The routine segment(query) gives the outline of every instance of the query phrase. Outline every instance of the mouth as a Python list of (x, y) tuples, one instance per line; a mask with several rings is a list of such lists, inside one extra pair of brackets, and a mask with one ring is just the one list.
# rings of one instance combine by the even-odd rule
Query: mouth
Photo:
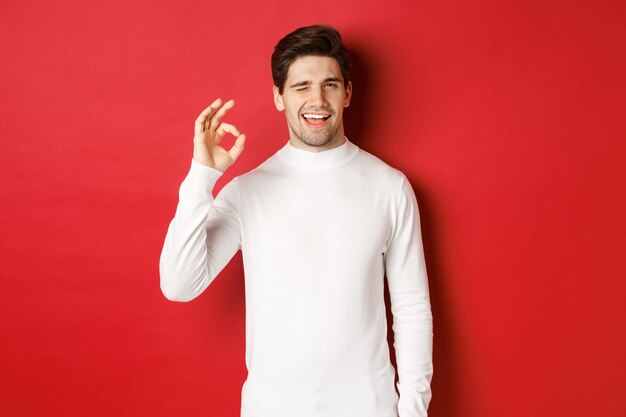
[(320, 128), (326, 125), (328, 120), (331, 116), (331, 114), (324, 112), (306, 112), (301, 115), (306, 125), (311, 128)]

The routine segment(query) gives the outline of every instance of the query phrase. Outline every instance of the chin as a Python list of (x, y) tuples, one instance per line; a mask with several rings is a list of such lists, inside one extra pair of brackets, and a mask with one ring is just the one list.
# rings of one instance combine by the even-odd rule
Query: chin
[(297, 135), (300, 140), (304, 143), (310, 146), (324, 146), (331, 142), (333, 140), (333, 136), (327, 135), (328, 136), (322, 135), (324, 136), (313, 137), (306, 135)]
[(289, 124), (291, 134), (299, 139), (303, 143), (309, 146), (318, 147), (326, 146), (334, 140), (340, 127), (333, 129), (334, 126), (327, 126), (326, 128), (311, 132), (309, 129), (304, 126), (297, 124), (298, 129), (293, 129), (293, 125)]

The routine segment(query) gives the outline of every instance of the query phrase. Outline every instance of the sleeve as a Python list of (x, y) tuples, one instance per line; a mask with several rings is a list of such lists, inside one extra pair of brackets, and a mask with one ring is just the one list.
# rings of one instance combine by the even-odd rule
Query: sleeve
[(401, 192), (395, 201), (394, 219), (390, 242), (384, 255), (386, 273), (389, 287), (393, 321), (394, 343), (399, 379), (397, 386), (399, 394), (398, 411), (400, 417), (426, 417), (432, 394), (430, 386), (433, 372), (432, 359), (432, 341), (433, 337), (432, 320), (428, 283), (421, 234), (420, 217), (415, 194), (408, 180), (403, 176)]
[(225, 185), (214, 199), (212, 193), (215, 184), (222, 172), (214, 168), (206, 166), (192, 160), (191, 169), (179, 188), (179, 200), (175, 215), (168, 228), (161, 254), (159, 267), (161, 291), (168, 300), (181, 302), (190, 301), (202, 293), (241, 247), (241, 239), (239, 215), (239, 198), (238, 179), (235, 178)]

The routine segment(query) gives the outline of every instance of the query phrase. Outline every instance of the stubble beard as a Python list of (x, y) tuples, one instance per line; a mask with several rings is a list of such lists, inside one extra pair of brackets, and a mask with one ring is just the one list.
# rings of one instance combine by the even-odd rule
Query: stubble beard
[(309, 146), (318, 147), (324, 146), (331, 142), (335, 137), (340, 127), (340, 123), (335, 126), (331, 126), (327, 129), (325, 131), (321, 131), (316, 134), (312, 134), (308, 132), (305, 132), (303, 128), (297, 123), (294, 125), (291, 121), (287, 121), (293, 134), (304, 143)]

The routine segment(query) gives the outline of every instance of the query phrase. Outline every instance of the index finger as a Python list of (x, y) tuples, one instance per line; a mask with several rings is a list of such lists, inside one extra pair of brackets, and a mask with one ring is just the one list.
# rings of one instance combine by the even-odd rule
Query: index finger
[(226, 134), (224, 133), (229, 133), (235, 137), (237, 137), (241, 135), (240, 131), (237, 128), (237, 127), (231, 124), (225, 123), (220, 123), (220, 124), (216, 131), (216, 134), (219, 141)]

